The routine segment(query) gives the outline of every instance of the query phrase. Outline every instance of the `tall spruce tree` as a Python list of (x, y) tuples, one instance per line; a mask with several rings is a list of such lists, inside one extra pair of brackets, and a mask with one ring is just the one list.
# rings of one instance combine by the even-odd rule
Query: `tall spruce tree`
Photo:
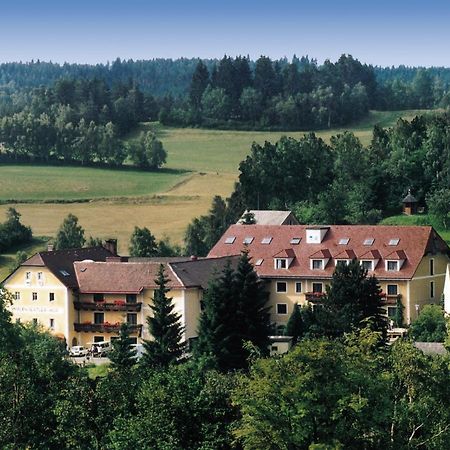
[(80, 248), (85, 244), (84, 230), (78, 223), (78, 219), (74, 214), (69, 214), (64, 220), (59, 229), (55, 241), (55, 249), (63, 249)]
[(193, 74), (190, 87), (189, 94), (190, 101), (194, 108), (200, 108), (202, 96), (209, 82), (209, 73), (207, 68), (203, 62), (200, 59)]
[(122, 323), (119, 333), (119, 338), (114, 340), (112, 343), (112, 350), (109, 355), (109, 360), (110, 358), (112, 368), (119, 372), (123, 372), (127, 371), (133, 367), (136, 363), (136, 350), (131, 347), (132, 343), (130, 336), (130, 326), (126, 323)]
[(182, 355), (183, 349), (181, 342), (183, 330), (180, 321), (180, 315), (174, 311), (174, 306), (172, 302), (172, 298), (167, 297), (168, 290), (167, 285), (169, 279), (166, 277), (164, 265), (161, 264), (155, 282), (158, 287), (154, 292), (153, 302), (150, 306), (153, 312), (153, 317), (148, 317), (147, 322), (149, 331), (154, 340), (146, 340), (144, 343), (145, 352), (141, 360), (143, 366), (148, 367), (165, 367), (174, 362)]
[(250, 342), (263, 354), (267, 353), (270, 325), (267, 302), (268, 295), (263, 284), (258, 278), (247, 251), (243, 251), (236, 268), (234, 272), (230, 263), (227, 264), (219, 277), (211, 281), (204, 299), (204, 309), (200, 320), (198, 344), (196, 350), (196, 356), (204, 355), (212, 358), (220, 370), (225, 371), (247, 368), (249, 355), (245, 343)]

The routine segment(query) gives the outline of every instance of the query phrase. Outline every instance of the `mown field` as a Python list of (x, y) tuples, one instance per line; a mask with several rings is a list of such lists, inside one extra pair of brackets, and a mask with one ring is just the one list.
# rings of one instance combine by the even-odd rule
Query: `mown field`
[[(133, 170), (116, 170), (74, 167), (63, 167), (31, 165), (0, 165), (0, 213), (1, 222), (8, 206), (14, 206), (22, 215), (23, 222), (32, 227), (35, 236), (53, 236), (65, 216), (70, 212), (78, 216), (87, 236), (108, 237), (118, 237), (120, 251), (126, 254), (129, 237), (135, 225), (149, 227), (157, 237), (170, 236), (172, 242), (181, 243), (186, 225), (195, 217), (207, 212), (213, 195), (229, 196), (237, 179), (239, 162), (244, 159), (249, 152), (253, 142), (275, 141), (284, 135), (300, 138), (305, 132), (256, 132), (191, 129), (163, 127), (155, 123), (141, 124), (141, 130), (152, 129), (162, 141), (168, 153), (168, 160), (164, 170), (156, 173)], [(373, 111), (368, 117), (350, 129), (366, 144), (370, 143), (373, 126), (377, 124), (386, 127), (392, 126), (400, 116), (409, 120), (422, 111), (381, 112)], [(326, 141), (344, 129), (332, 129), (316, 133)], [(11, 260), (11, 255), (4, 255), (0, 262), (0, 278), (5, 266)], [(128, 138), (133, 140), (137, 132)]]

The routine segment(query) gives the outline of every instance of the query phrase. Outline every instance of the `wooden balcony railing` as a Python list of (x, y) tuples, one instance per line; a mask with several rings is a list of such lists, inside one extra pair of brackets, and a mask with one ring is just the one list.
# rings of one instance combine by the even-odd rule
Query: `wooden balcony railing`
[(137, 312), (141, 312), (142, 303), (128, 303), (124, 301), (118, 301), (106, 303), (107, 302), (90, 302), (74, 301), (74, 307), (76, 310), (99, 311), (118, 311)]
[(326, 294), (323, 292), (307, 292), (306, 294), (305, 292), (305, 297), (308, 302), (320, 302), (324, 296)]
[[(74, 328), (76, 332), (90, 332), (111, 333), (118, 333), (121, 327), (121, 323), (108, 323), (106, 322), (101, 324), (85, 323), (74, 323)], [(130, 332), (141, 332), (142, 328), (142, 324), (137, 324), (133, 325), (129, 325)]]

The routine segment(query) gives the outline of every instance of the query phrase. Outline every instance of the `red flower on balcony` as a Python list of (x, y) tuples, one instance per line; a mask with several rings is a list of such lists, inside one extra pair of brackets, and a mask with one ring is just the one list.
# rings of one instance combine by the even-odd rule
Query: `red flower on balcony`
[(126, 301), (124, 300), (114, 300), (114, 305), (121, 306), (122, 306), (126, 305)]

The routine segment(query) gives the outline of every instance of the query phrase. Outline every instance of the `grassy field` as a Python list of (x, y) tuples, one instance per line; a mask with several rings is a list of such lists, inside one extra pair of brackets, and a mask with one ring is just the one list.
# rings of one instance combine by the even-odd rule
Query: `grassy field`
[[(141, 125), (141, 130), (153, 130), (162, 141), (168, 153), (168, 159), (165, 170), (155, 173), (132, 170), (117, 170), (71, 167), (56, 167), (25, 165), (19, 166), (5, 165), (0, 167), (0, 201), (16, 200), (0, 206), (0, 222), (8, 206), (14, 206), (22, 215), (23, 222), (32, 227), (35, 236), (53, 236), (65, 216), (70, 212), (78, 216), (86, 234), (102, 238), (113, 237), (119, 238), (119, 251), (126, 254), (129, 237), (135, 225), (149, 227), (157, 237), (170, 236), (173, 242), (181, 243), (186, 226), (193, 218), (206, 213), (214, 195), (229, 196), (237, 179), (239, 162), (244, 159), (249, 152), (253, 142), (275, 141), (284, 135), (300, 138), (305, 132), (256, 132), (171, 128), (152, 123)], [(368, 117), (351, 128), (365, 145), (370, 143), (373, 126), (379, 124), (385, 127), (394, 125), (399, 117), (410, 119), (422, 111), (382, 112), (372, 111)], [(344, 131), (343, 129), (333, 129), (316, 133), (328, 142), (331, 136)], [(75, 203), (41, 203), (54, 200)], [(5, 266), (4, 261), (0, 260), (0, 266)]]

